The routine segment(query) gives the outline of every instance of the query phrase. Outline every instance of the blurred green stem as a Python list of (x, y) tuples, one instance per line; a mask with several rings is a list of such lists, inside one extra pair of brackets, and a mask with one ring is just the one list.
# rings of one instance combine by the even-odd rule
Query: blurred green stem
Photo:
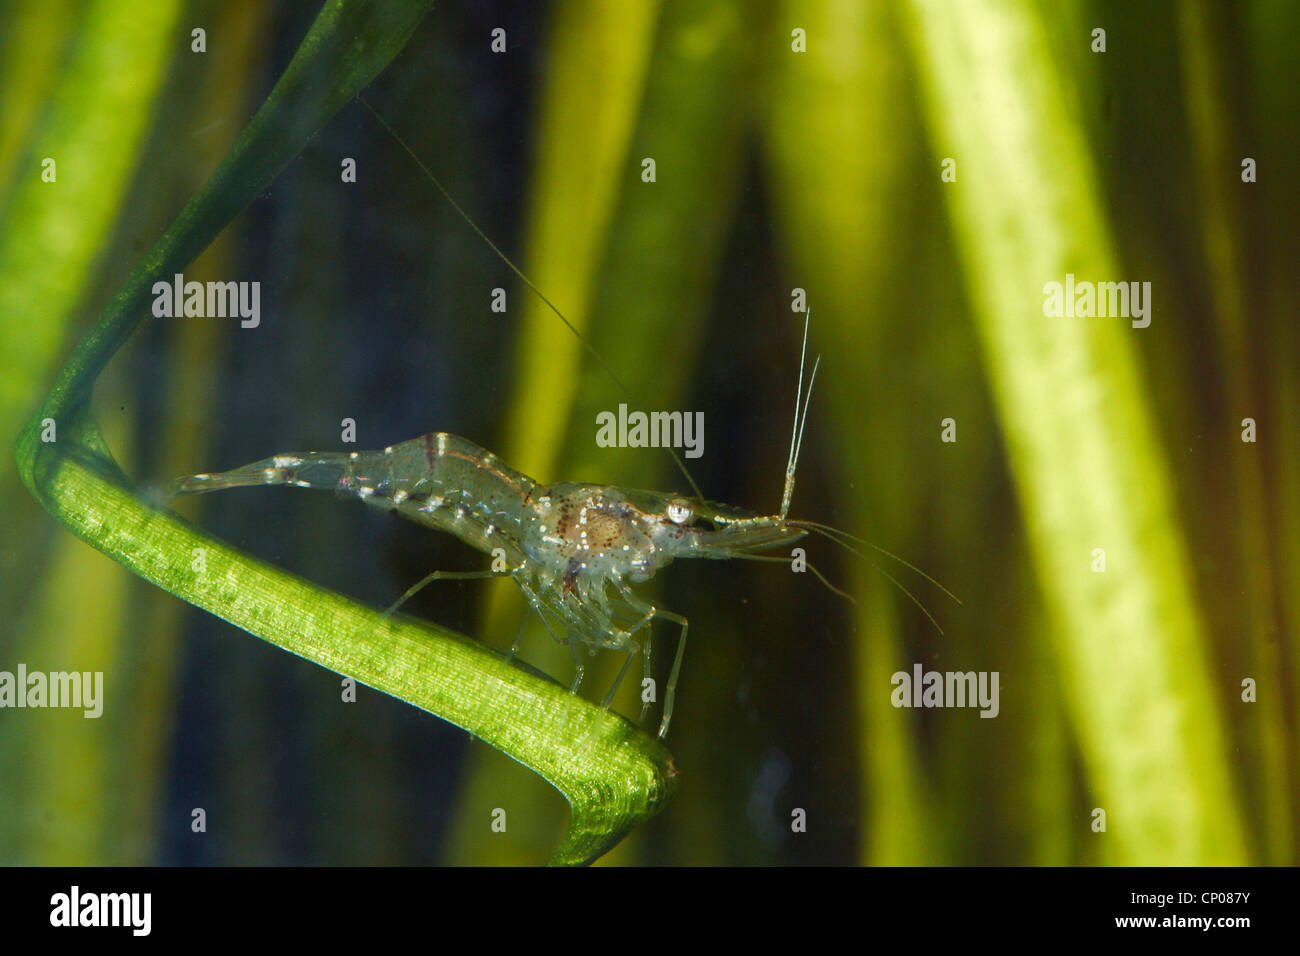
[[(319, 129), (393, 59), (431, 5), (431, 1), (331, 0), (320, 13), (287, 69), (220, 166), (140, 263), (70, 359), (43, 405), (18, 436), (17, 459), (20, 476), (43, 506), (70, 530), (129, 569), (183, 599), (281, 647), (436, 714), (463, 727), (542, 775), (566, 796), (572, 808), (568, 831), (551, 862), (589, 863), (658, 809), (672, 792), (675, 775), (667, 750), (624, 720), (581, 699), (548, 680), (512, 666), (487, 649), (442, 628), (395, 620), (242, 554), (146, 501), (120, 471), (89, 413), (90, 393), (100, 372), (146, 314), (153, 283), (185, 268), (255, 196), (259, 195)], [(42, 441), (49, 420), (57, 424), (57, 441)]]
[[(1252, 187), (1241, 182), (1235, 145), (1251, 139), (1242, 129), (1246, 121), (1233, 108), (1229, 77), (1231, 12), (1198, 2), (1179, 5), (1179, 31), (1189, 127), (1194, 143), (1205, 256), (1222, 369), (1231, 407), (1241, 411), (1234, 419), (1266, 406), (1269, 383), (1259, 356), (1267, 356), (1270, 344), (1252, 319), (1257, 310), (1242, 259), (1251, 247), (1244, 194)], [(1263, 459), (1242, 444), (1231, 460), (1240, 548), (1238, 562), (1245, 582), (1244, 600), (1234, 601), (1235, 614), (1246, 637), (1244, 643), (1250, 675), (1282, 675), (1287, 672), (1276, 636), (1280, 630)], [(1259, 847), (1268, 863), (1279, 866), (1289, 859), (1294, 839), (1286, 750), (1284, 696), (1279, 692), (1261, 694), (1257, 706), (1266, 716), (1248, 742), (1263, 806)]]
[(1132, 279), (1118, 270), (1091, 153), (1068, 77), (1053, 59), (1039, 8), (1032, 0), (979, 0), (953, 5), (914, 0), (906, 8), (936, 154), (954, 159), (958, 177), (944, 186), (1043, 593), (1048, 603), (1067, 699), (1097, 804), (1109, 817), (1108, 830), (1097, 833), (1109, 861), (1130, 864), (1241, 864), (1246, 858), (1241, 821), (1218, 704), (1206, 663), (1207, 645), (1190, 584), (1188, 554), (1174, 507), (1171, 481), (1132, 337), (1151, 335), (1176, 317), (1155, 307), (1152, 330), (1132, 328), (1127, 318), (1054, 318), (1044, 314), (1044, 285), (1073, 274), (1086, 281)]

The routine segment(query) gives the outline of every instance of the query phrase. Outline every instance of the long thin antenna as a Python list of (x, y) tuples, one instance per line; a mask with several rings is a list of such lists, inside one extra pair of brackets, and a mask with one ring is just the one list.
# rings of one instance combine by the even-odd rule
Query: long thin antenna
[(793, 466), (796, 467), (801, 454), (803, 440), (806, 427), (806, 420), (812, 392), (820, 362), (820, 354), (815, 360), (809, 380), (809, 385), (805, 396), (800, 423), (798, 442), (796, 446)]
[[(830, 583), (823, 573), (810, 562), (805, 562), (805, 566), (817, 577), (820, 582), (828, 588), (831, 592), (855, 605), (859, 602), (850, 594)], [(759, 561), (774, 563), (789, 564), (789, 559), (784, 557), (770, 556), (739, 553), (732, 555), (733, 559)]]
[(866, 556), (851, 546), (843, 539), (847, 539), (872, 549), (914, 572), (936, 586), (957, 604), (963, 606), (962, 600), (936, 579), (916, 566), (897, 555), (867, 540), (851, 534), (840, 529), (814, 521), (798, 520), (788, 522), (789, 526), (805, 528), (816, 532), (839, 544), (847, 550), (867, 560)]
[(805, 312), (805, 325), (801, 350), (800, 370), (796, 393), (796, 400), (792, 433), (781, 506), (779, 514), (783, 522), (787, 516), (793, 494), (797, 465), (801, 449), (808, 408), (820, 360), (820, 355), (815, 360), (806, 395), (803, 389), (803, 375), (806, 357), (806, 350), (811, 310)]
[(927, 618), (940, 634), (944, 636), (944, 631), (933, 615), (915, 595), (892, 575), (877, 564), (867, 559), (872, 566), (889, 580), (907, 596), (910, 600)]
[(796, 389), (796, 400), (794, 408), (794, 418), (792, 428), (790, 446), (788, 454), (786, 474), (788, 486), (790, 476), (793, 470), (800, 413), (800, 406), (803, 389), (802, 385), (806, 352), (806, 346), (810, 317), (810, 309), (805, 315), (805, 324), (799, 374)]
[[(358, 99), (410, 157), (456, 212), (487, 245), (508, 267), (564, 324), (578, 339), (630, 402), (634, 400), (631, 392), (596, 349), (559, 309), (491, 239), (456, 201), (447, 189), (408, 144), (363, 96), (358, 95)], [(665, 448), (699, 500), (704, 500), (704, 495), (682, 460), (672, 448)]]

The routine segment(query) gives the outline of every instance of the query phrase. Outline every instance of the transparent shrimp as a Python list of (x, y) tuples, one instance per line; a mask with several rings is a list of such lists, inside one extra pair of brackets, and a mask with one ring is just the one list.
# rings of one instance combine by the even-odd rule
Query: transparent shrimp
[[(781, 504), (776, 514), (762, 515), (704, 499), (680, 457), (667, 450), (694, 492), (692, 496), (580, 483), (544, 485), (504, 464), (497, 456), (467, 439), (437, 431), (378, 451), (345, 453), (315, 452), (277, 455), (224, 473), (190, 475), (173, 483), (175, 494), (192, 494), (244, 486), (283, 485), (339, 491), (456, 537), (482, 552), (505, 557), (506, 571), (432, 572), (389, 607), (390, 613), (423, 587), (436, 580), (510, 576), (553, 637), (573, 647), (576, 672), (571, 690), (578, 691), (585, 673), (580, 649), (624, 651), (628, 655), (602, 704), (608, 707), (635, 657), (641, 654), (645, 679), (651, 677), (653, 621), (662, 619), (679, 627), (679, 640), (664, 695), (659, 738), (667, 736), (689, 628), (687, 618), (646, 601), (632, 590), (678, 558), (785, 560), (762, 552), (784, 547), (814, 532), (861, 556), (849, 541), (873, 549), (926, 578), (955, 600), (955, 596), (923, 571), (873, 544), (823, 524), (788, 519), (810, 398), (820, 359), (814, 362), (806, 394), (803, 387), (808, 331), (806, 315), (794, 417)], [(473, 221), (418, 156), (364, 98), (359, 98), (463, 219), (579, 339), (624, 392), (628, 390), (577, 329)], [(933, 616), (905, 586), (877, 566), (936, 625)], [(830, 590), (852, 601), (809, 563), (805, 566)], [(640, 710), (643, 723), (650, 706), (648, 702)]]
[[(630, 586), (647, 581), (677, 558), (742, 558), (791, 544), (821, 526), (788, 520), (809, 399), (818, 366), (815, 362), (806, 397), (802, 389), (803, 359), (781, 507), (776, 514), (763, 516), (726, 505), (675, 494), (569, 482), (545, 486), (502, 463), (497, 456), (466, 439), (439, 431), (376, 451), (344, 453), (320, 452), (280, 454), (230, 471), (184, 477), (173, 483), (174, 494), (192, 494), (245, 486), (282, 485), (338, 491), (456, 537), (484, 553), (504, 553), (507, 571), (434, 572), (405, 594), (398, 605), (426, 583), (441, 578), (510, 576), (553, 635), (552, 619), (564, 625), (565, 640), (590, 649), (625, 651), (628, 656), (603, 703), (608, 706), (634, 658), (641, 652), (645, 676), (650, 677), (652, 623), (658, 618), (678, 625), (680, 635), (664, 698), (659, 737), (668, 732), (689, 626), (686, 618), (642, 599)], [(581, 660), (572, 689), (582, 682)]]

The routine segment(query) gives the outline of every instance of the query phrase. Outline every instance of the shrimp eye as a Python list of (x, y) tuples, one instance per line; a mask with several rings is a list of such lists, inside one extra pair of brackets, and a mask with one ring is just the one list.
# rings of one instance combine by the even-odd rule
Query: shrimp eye
[(693, 511), (690, 505), (686, 502), (679, 500), (675, 500), (668, 503), (666, 510), (666, 515), (670, 521), (678, 525), (683, 525), (689, 523), (693, 517)]

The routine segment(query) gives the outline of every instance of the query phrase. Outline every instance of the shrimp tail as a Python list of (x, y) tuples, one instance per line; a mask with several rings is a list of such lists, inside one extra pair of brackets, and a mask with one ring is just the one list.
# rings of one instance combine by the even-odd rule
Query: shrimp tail
[(195, 494), (240, 487), (270, 485), (292, 485), (306, 488), (337, 489), (348, 470), (349, 462), (347, 456), (329, 453), (310, 453), (305, 455), (281, 455), (255, 462), (226, 472), (196, 474), (179, 478), (171, 483), (170, 491), (172, 495)]

